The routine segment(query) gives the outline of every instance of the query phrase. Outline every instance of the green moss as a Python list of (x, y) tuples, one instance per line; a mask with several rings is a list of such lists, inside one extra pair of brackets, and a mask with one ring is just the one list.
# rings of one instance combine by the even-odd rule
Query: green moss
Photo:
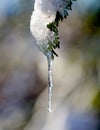
[(54, 60), (54, 55), (58, 56), (54, 50), (57, 48), (60, 48), (60, 43), (58, 33), (58, 26), (60, 21), (63, 21), (63, 19), (67, 18), (68, 14), (68, 10), (72, 10), (71, 5), (72, 7), (72, 1), (77, 1), (75, 0), (66, 0), (65, 6), (66, 5), (63, 10), (63, 14), (64, 15), (60, 14), (61, 13), (57, 11), (55, 21), (51, 23), (47, 24), (47, 28), (51, 30), (49, 31), (53, 31), (55, 36), (55, 38), (52, 43), (50, 40), (48, 44), (49, 45), (47, 49), (47, 51), (53, 52), (52, 53), (52, 57)]

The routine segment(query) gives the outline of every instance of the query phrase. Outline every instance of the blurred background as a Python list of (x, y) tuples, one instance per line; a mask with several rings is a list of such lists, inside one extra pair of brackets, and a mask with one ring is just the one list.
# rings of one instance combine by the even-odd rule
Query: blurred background
[(54, 59), (53, 76), (54, 84), (52, 102), (53, 112), (49, 114), (47, 110), (48, 102), (47, 77), (47, 63), (46, 58), (38, 49), (35, 44), (35, 40), (32, 36), (29, 29), (30, 19), (32, 12), (34, 8), (34, 0), (1, 0), (0, 5), (0, 130), (66, 130), (100, 130), (100, 57), (100, 0), (78, 0), (73, 3), (73, 10), (69, 12), (68, 18), (61, 23), (60, 22), (59, 28), (60, 42), (61, 40), (60, 50), (56, 50), (60, 57)]

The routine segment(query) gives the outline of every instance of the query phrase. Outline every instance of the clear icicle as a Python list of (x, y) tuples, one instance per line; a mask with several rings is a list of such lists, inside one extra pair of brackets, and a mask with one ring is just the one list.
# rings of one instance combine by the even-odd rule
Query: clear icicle
[(53, 81), (53, 61), (51, 55), (52, 54), (48, 54), (47, 56), (48, 66), (48, 111), (51, 112), (52, 112), (52, 95)]

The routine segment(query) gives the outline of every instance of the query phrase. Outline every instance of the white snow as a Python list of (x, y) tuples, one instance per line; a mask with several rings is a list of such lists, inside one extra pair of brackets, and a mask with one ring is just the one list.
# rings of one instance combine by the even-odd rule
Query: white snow
[(52, 32), (47, 28), (47, 24), (52, 23), (55, 19), (56, 15), (56, 11), (53, 5), (52, 4), (51, 2), (50, 4), (51, 0), (49, 3), (49, 0), (36, 0), (34, 7), (34, 10), (31, 17), (30, 25), (30, 29), (34, 38), (35, 38), (37, 44), (40, 50), (46, 55), (47, 55), (45, 51), (45, 48), (47, 48), (48, 44), (49, 41), (53, 41), (54, 39), (54, 32)]

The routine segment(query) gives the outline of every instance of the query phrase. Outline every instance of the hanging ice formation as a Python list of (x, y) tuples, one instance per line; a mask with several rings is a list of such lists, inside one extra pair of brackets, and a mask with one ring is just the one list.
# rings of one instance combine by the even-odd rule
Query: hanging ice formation
[(58, 30), (57, 28), (59, 24), (59, 21), (61, 21), (66, 18), (67, 18), (68, 14), (68, 10), (73, 10), (71, 9), (72, 3), (72, 1), (77, 1), (75, 0), (35, 0), (34, 9), (34, 10), (31, 17), (30, 25), (30, 29), (33, 36), (36, 40), (36, 44), (37, 44), (39, 49), (47, 56), (48, 64), (48, 89), (49, 95), (48, 100), (49, 98), (48, 110), (51, 111), (51, 103), (52, 89), (53, 85), (52, 78), (52, 60), (54, 59), (54, 55), (57, 56), (58, 56), (55, 51), (55, 49), (60, 47), (59, 37), (58, 34)]

